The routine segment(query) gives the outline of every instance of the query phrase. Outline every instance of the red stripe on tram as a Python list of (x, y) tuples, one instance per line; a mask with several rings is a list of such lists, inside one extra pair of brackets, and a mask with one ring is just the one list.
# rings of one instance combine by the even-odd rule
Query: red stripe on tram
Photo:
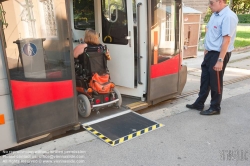
[(14, 105), (15, 110), (18, 110), (26, 108), (55, 101), (69, 98), (73, 97), (73, 84), (72, 80), (53, 82), (31, 82), (19, 81), (11, 80), (11, 84), (12, 94)]
[(179, 72), (180, 60), (180, 55), (177, 55), (172, 58), (165, 61), (157, 64), (151, 65), (151, 71), (150, 78), (155, 78), (163, 76), (168, 76), (166, 75), (174, 74)]

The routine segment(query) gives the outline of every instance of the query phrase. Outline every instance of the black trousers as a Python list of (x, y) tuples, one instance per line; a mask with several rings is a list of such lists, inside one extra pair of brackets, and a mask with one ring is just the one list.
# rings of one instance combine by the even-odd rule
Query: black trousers
[(225, 57), (223, 62), (223, 66), (222, 71), (215, 71), (213, 68), (217, 62), (220, 52), (214, 51), (209, 51), (205, 56), (203, 61), (201, 65), (202, 73), (201, 72), (200, 89), (199, 96), (196, 100), (194, 104), (202, 109), (211, 89), (211, 99), (210, 108), (216, 111), (220, 111), (221, 110), (220, 103), (221, 105), (223, 86), (223, 78), (225, 69), (228, 62), (231, 56), (231, 52), (228, 52)]

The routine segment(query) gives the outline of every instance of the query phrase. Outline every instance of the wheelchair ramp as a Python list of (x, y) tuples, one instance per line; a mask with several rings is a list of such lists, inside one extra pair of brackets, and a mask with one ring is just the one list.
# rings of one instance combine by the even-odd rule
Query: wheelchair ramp
[(122, 143), (130, 140), (141, 135), (157, 129), (164, 126), (164, 125), (148, 119), (136, 113), (129, 110), (116, 114), (100, 119), (90, 122), (82, 124), (84, 128), (105, 142), (112, 146), (115, 146)]

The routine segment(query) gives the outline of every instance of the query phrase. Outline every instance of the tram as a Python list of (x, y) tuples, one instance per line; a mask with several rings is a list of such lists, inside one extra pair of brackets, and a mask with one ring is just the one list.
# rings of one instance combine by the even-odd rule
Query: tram
[[(182, 64), (183, 45), (182, 34), (182, 0), (176, 0), (59, 0), (1, 0), (0, 11), (0, 105), (0, 151), (31, 142), (51, 133), (69, 130), (88, 119), (79, 117), (77, 110), (77, 101), (73, 51), (74, 47), (80, 43), (84, 37), (84, 30), (93, 29), (99, 33), (101, 43), (109, 48), (112, 60), (107, 62), (111, 78), (122, 95), (123, 101), (122, 105), (126, 108), (136, 111), (174, 97), (181, 94), (186, 82), (187, 72), (187, 67)], [(107, 110), (101, 110), (101, 114)]]

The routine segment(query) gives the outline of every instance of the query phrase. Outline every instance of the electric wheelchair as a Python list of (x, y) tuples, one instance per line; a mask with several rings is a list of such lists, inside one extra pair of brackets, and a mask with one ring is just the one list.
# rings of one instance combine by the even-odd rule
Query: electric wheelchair
[(98, 111), (102, 108), (107, 107), (114, 106), (118, 108), (121, 107), (122, 102), (122, 98), (120, 93), (113, 82), (110, 81), (110, 75), (107, 66), (107, 56), (106, 58), (107, 46), (97, 45), (99, 46), (89, 46), (85, 48), (83, 53), (77, 58), (75, 58), (75, 67), (76, 79), (77, 101), (77, 105), (79, 114), (83, 117), (88, 117), (91, 113), (91, 111)]

